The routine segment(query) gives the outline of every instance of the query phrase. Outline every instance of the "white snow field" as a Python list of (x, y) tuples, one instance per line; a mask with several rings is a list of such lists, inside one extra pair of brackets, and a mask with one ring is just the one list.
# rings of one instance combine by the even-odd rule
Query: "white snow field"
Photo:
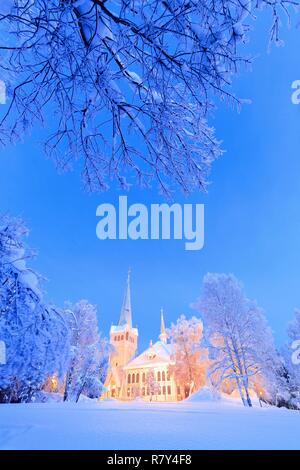
[(111, 400), (100, 402), (82, 402), (78, 404), (47, 403), (43, 404), (0, 405), (0, 449), (26, 450), (51, 449), (82, 449), (131, 450), (136, 449), (165, 450), (216, 449), (300, 449), (300, 412), (268, 407), (248, 409), (233, 401), (197, 401), (196, 399), (179, 403), (165, 404), (136, 402), (122, 402)]

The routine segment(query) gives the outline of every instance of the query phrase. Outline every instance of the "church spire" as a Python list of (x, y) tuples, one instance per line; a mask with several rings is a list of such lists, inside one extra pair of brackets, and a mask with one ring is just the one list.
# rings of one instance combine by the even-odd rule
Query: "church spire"
[(162, 307), (161, 310), (161, 318), (160, 333), (159, 338), (161, 342), (167, 343), (167, 336), (165, 326), (164, 317), (164, 313)]
[(120, 316), (119, 322), (119, 326), (121, 326), (128, 325), (131, 329), (132, 327), (132, 322), (131, 301), (130, 280), (131, 275), (131, 271), (130, 268), (128, 272), (127, 283), (121, 311)]

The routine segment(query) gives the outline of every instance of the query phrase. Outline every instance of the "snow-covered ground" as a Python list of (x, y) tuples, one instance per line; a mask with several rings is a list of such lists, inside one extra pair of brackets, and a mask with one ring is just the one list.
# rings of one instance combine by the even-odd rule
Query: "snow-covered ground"
[(259, 408), (247, 409), (232, 401), (202, 401), (192, 400), (174, 404), (143, 403), (138, 401), (129, 403), (108, 400), (103, 402), (82, 402), (77, 405), (57, 403), (13, 405), (0, 405), (0, 449), (151, 449), (281, 449), (300, 449), (300, 412), (273, 408)]

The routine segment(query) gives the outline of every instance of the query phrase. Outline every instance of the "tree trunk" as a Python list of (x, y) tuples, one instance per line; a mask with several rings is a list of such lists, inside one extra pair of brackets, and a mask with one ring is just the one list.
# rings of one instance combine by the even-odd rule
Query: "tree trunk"
[(84, 379), (82, 379), (82, 383), (78, 391), (77, 392), (75, 402), (78, 403), (80, 396), (86, 384), (86, 378), (87, 374), (86, 373)]

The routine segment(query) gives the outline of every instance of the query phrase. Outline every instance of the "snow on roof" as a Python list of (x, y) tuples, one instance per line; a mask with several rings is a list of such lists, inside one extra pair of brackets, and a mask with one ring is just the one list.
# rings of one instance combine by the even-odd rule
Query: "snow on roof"
[(125, 369), (148, 367), (167, 364), (171, 362), (172, 346), (171, 344), (167, 344), (161, 341), (157, 341), (157, 342), (127, 364), (124, 368)]

